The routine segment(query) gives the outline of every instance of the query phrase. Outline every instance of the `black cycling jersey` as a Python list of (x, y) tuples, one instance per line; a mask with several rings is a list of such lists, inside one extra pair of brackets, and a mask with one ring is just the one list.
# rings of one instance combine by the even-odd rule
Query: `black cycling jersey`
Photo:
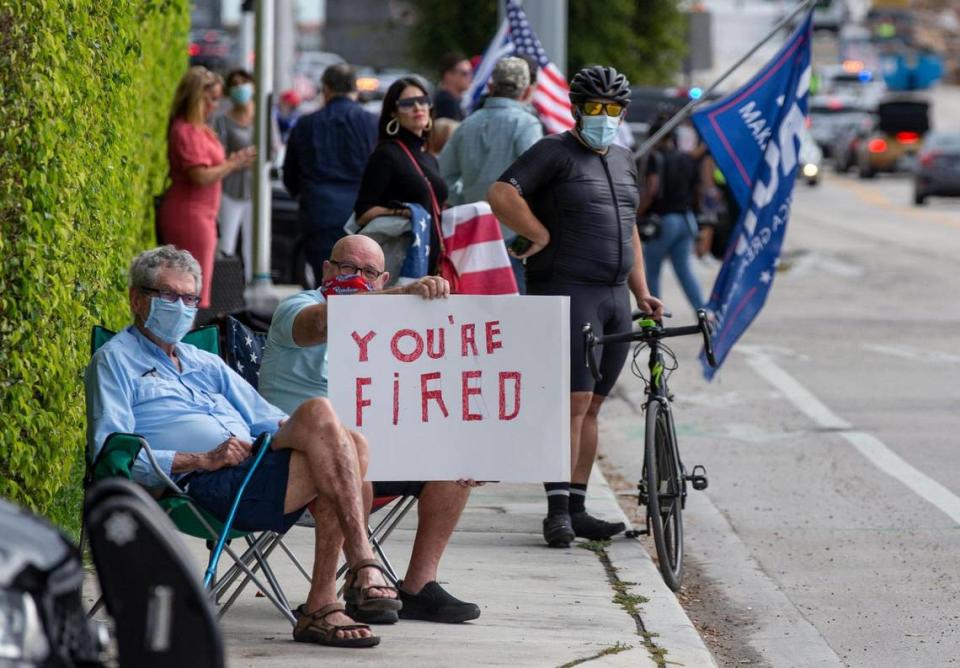
[(526, 260), (527, 283), (559, 282), (601, 285), (617, 285), (625, 283), (634, 263), (632, 238), (639, 198), (636, 166), (628, 149), (613, 145), (604, 156), (589, 149), (570, 133), (566, 132), (542, 139), (523, 154), (504, 172), (499, 181), (513, 185), (527, 201), (536, 217), (545, 225), (551, 236), (549, 245)]

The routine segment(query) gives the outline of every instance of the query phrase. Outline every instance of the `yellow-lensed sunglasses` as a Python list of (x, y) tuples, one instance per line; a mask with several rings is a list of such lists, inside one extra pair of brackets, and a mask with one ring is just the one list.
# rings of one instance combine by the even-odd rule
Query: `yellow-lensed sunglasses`
[(586, 101), (580, 105), (582, 112), (588, 116), (596, 116), (602, 113), (612, 117), (620, 116), (624, 109), (624, 105), (619, 103), (611, 102), (604, 103), (593, 101)]

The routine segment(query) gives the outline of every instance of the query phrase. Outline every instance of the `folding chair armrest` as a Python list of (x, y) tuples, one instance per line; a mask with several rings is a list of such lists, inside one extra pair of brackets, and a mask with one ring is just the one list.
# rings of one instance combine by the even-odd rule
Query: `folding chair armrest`
[(138, 434), (116, 432), (108, 436), (92, 465), (94, 482), (111, 477), (120, 477), (132, 480), (134, 464), (141, 450), (145, 454), (150, 465), (154, 472), (160, 479), (168, 490), (176, 494), (184, 494), (183, 490), (175, 483), (169, 477), (160, 467), (146, 439)]

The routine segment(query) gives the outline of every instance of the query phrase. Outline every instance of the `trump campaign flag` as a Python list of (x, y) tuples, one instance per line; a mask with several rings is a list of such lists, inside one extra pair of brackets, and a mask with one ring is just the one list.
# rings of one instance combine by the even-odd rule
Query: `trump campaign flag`
[(556, 133), (570, 130), (574, 125), (567, 82), (561, 72), (549, 59), (538, 38), (532, 29), (523, 10), (517, 0), (506, 0), (506, 18), (485, 52), (483, 58), (475, 71), (471, 87), (463, 97), (470, 110), (476, 106), (485, 89), (497, 61), (503, 57), (525, 55), (533, 57), (539, 64), (537, 83), (531, 102), (547, 129), (548, 133)]
[[(718, 364), (722, 364), (729, 351), (760, 311), (771, 288), (789, 216), (798, 161), (800, 138), (806, 120), (811, 58), (811, 12), (769, 64), (745, 85), (727, 97), (695, 113), (692, 119), (739, 202), (742, 210), (706, 308), (714, 314), (714, 349)], [(716, 370), (708, 365), (701, 354), (705, 377), (711, 379)]]

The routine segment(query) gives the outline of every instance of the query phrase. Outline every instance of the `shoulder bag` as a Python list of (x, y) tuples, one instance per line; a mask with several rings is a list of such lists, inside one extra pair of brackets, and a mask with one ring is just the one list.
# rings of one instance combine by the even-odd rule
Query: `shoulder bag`
[(437, 274), (444, 278), (448, 281), (452, 293), (459, 292), (460, 282), (459, 274), (446, 252), (443, 237), (441, 222), (442, 213), (432, 185), (408, 147), (399, 140), (394, 141), (403, 150), (416, 170), (424, 180), (430, 193), (432, 214), (439, 244), (439, 252), (437, 260)]

